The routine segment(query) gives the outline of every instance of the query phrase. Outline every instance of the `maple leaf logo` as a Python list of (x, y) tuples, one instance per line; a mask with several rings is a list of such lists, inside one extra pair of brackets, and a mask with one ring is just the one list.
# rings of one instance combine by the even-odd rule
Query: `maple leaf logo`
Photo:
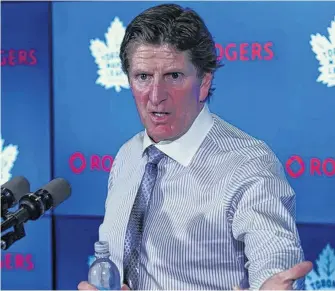
[(331, 248), (329, 243), (323, 250), (319, 257), (319, 258), (316, 262), (318, 272), (315, 272), (315, 270), (310, 271), (307, 275), (305, 281), (305, 290), (335, 290), (335, 251)]
[(119, 57), (121, 43), (123, 39), (125, 32), (125, 28), (119, 18), (116, 16), (109, 26), (108, 30), (105, 34), (106, 43), (98, 39), (94, 39), (90, 41), (90, 48), (92, 55), (95, 59), (95, 62), (98, 66), (98, 70), (97, 72), (99, 77), (97, 78), (96, 83), (108, 89), (115, 87), (116, 92), (120, 92), (122, 87), (129, 90), (129, 84), (127, 76), (123, 72), (121, 66), (121, 61)]
[(329, 87), (335, 86), (335, 16), (334, 19), (331, 23), (327, 30), (329, 34), (329, 40), (324, 36), (318, 33), (315, 35), (311, 35), (311, 39), (310, 44), (314, 53), (316, 54), (316, 58), (320, 63), (319, 71), (320, 73), (319, 78), (318, 76), (317, 81), (327, 85)]
[(1, 185), (2, 185), (11, 179), (12, 175), (11, 176), (11, 171), (13, 167), (17, 157), (18, 153), (18, 147), (15, 145), (9, 144), (8, 146), (4, 147), (4, 141), (0, 136), (0, 153), (1, 173), (0, 181)]

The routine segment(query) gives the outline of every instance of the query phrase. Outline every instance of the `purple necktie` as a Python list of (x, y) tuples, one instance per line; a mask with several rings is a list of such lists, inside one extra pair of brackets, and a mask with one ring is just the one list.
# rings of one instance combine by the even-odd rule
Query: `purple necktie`
[(124, 281), (130, 288), (134, 290), (138, 289), (139, 277), (139, 268), (140, 250), (142, 238), (143, 226), (144, 226), (146, 213), (149, 202), (156, 179), (157, 175), (157, 165), (161, 159), (166, 155), (159, 150), (155, 146), (151, 145), (147, 149), (148, 162), (147, 162), (142, 180), (136, 196), (130, 216), (126, 232), (124, 247)]

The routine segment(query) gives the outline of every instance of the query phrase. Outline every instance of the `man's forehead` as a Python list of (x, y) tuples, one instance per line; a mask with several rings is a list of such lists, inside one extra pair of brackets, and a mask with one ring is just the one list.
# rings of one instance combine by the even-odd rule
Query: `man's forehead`
[(161, 45), (157, 45), (141, 44), (142, 45), (137, 45), (132, 51), (132, 56), (136, 58), (141, 58), (145, 59), (150, 58), (161, 58), (159, 57), (170, 59), (181, 60), (185, 59), (186, 55), (184, 52), (180, 52), (173, 47), (173, 46), (166, 44)]

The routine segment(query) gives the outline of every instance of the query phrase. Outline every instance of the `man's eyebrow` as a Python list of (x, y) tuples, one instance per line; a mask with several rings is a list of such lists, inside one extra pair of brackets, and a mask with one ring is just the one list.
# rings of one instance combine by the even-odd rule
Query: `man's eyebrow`
[[(133, 74), (147, 72), (152, 72), (153, 70), (152, 68), (146, 67), (140, 65), (136, 65), (129, 71)], [(180, 72), (182, 72), (186, 70), (185, 68), (180, 66), (174, 65), (164, 68), (162, 68), (161, 71), (165, 73)]]

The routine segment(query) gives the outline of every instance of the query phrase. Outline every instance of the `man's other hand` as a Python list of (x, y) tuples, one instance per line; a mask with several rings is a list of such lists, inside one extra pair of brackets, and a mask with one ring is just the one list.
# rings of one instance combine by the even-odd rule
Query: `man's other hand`
[[(313, 266), (312, 262), (308, 261), (304, 261), (296, 265), (289, 269), (276, 274), (265, 281), (262, 285), (260, 289), (261, 290), (293, 290), (293, 284), (295, 280), (305, 277), (311, 270)], [(234, 287), (233, 290), (243, 290), (238, 287)]]

